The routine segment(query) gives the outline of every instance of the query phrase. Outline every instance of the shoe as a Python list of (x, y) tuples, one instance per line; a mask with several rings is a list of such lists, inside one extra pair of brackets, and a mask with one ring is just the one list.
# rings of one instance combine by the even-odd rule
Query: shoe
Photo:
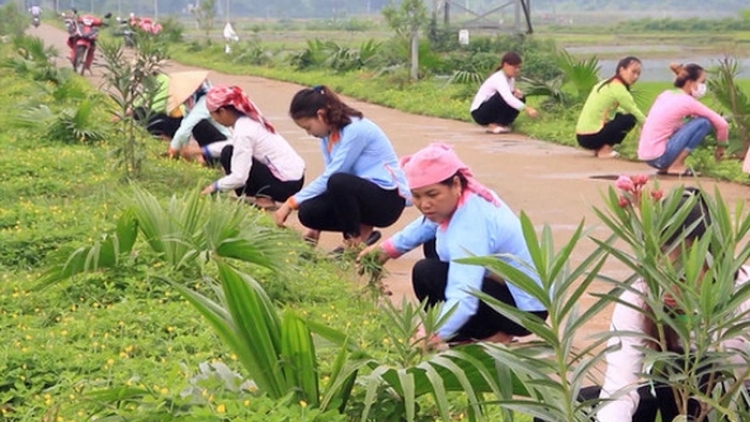
[[(380, 231), (374, 230), (363, 243), (366, 246), (370, 246), (375, 244), (381, 239), (382, 235)], [(331, 255), (340, 255), (344, 253), (346, 249), (345, 246), (340, 246), (331, 251)]]
[(600, 156), (597, 152), (596, 157), (599, 158), (605, 158), (603, 159), (612, 158), (616, 158), (620, 156), (620, 153), (614, 150), (607, 154), (601, 155)]
[(511, 131), (510, 127), (504, 126), (499, 125), (491, 129), (488, 128), (486, 131), (488, 133), (495, 134), (499, 134), (510, 133)]
[(691, 169), (686, 169), (684, 172), (680, 173), (672, 173), (664, 171), (657, 171), (657, 176), (662, 177), (699, 177), (702, 175), (698, 172), (694, 171)]

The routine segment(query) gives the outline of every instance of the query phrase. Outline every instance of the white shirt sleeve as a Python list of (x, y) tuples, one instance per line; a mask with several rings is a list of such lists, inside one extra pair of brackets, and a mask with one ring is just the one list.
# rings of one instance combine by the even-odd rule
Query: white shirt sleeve
[[(620, 344), (620, 348), (607, 354), (606, 359), (607, 366), (604, 381), (600, 395), (601, 399), (613, 399), (602, 404), (597, 412), (597, 420), (601, 422), (631, 422), (633, 416), (639, 405), (639, 396), (637, 390), (640, 379), (638, 375), (643, 371), (643, 352), (637, 348), (646, 346), (643, 338), (632, 335), (619, 336), (615, 335), (608, 340), (608, 346)], [(611, 331), (636, 332), (644, 333), (644, 316), (638, 310), (617, 302), (614, 309), (611, 322)], [(645, 291), (646, 287), (642, 280), (633, 284), (634, 291), (629, 290), (621, 294), (620, 299), (637, 307), (644, 307), (644, 302), (638, 291)]]
[(494, 81), (494, 88), (500, 95), (507, 104), (515, 109), (520, 111), (525, 108), (525, 104), (513, 94), (514, 87), (513, 84), (513, 79), (509, 80), (502, 71), (497, 72), (498, 76)]
[(252, 160), (254, 155), (255, 143), (259, 135), (252, 130), (260, 130), (260, 125), (243, 125), (235, 124), (232, 142), (234, 148), (231, 160), (231, 173), (225, 176), (217, 181), (219, 190), (223, 191), (227, 190), (240, 188), (246, 184), (252, 165)]

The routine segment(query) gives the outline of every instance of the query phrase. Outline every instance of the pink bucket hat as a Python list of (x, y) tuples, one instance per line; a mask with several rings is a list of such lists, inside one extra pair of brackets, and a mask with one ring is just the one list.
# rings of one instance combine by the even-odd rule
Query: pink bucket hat
[(442, 143), (432, 143), (425, 148), (412, 155), (401, 158), (400, 164), (403, 169), (410, 189), (417, 189), (444, 181), (457, 173), (461, 174), (468, 181), (467, 190), (477, 194), (489, 202), (499, 207), (500, 203), (490, 190), (474, 179), (469, 167), (463, 163), (449, 145)]

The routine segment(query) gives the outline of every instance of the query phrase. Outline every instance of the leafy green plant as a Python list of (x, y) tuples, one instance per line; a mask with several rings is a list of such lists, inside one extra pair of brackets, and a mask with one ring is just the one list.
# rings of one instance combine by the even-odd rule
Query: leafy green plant
[[(726, 342), (742, 336), (750, 315), (741, 305), (750, 298), (750, 284), (736, 284), (736, 278), (743, 273), (742, 267), (750, 256), (750, 246), (744, 240), (750, 230), (750, 221), (739, 202), (733, 210), (725, 203), (717, 188), (713, 198), (708, 195), (686, 195), (682, 187), (676, 187), (661, 201), (650, 200), (650, 192), (644, 189), (634, 201), (623, 202), (611, 188), (606, 198), (607, 208), (596, 211), (602, 221), (631, 251), (627, 251), (608, 243), (600, 244), (647, 285), (647, 291), (641, 295), (646, 307), (636, 309), (655, 325), (657, 330), (648, 340), (656, 344), (655, 348), (643, 348), (645, 364), (658, 369), (640, 374), (648, 381), (665, 383), (671, 386), (680, 413), (685, 417), (689, 398), (697, 400), (702, 407), (696, 420), (744, 420), (748, 418), (744, 381), (750, 373), (750, 353), (744, 348), (726, 349)], [(700, 221), (686, 227), (683, 222), (698, 201), (702, 201), (710, 219), (703, 237), (688, 243), (685, 237)], [(664, 305), (664, 298), (668, 293), (676, 302), (676, 309), (684, 310), (686, 317), (678, 317)], [(682, 351), (669, 348), (668, 329), (677, 335), (677, 343), (684, 346)], [(629, 285), (617, 280), (608, 280), (622, 289), (632, 289)], [(677, 260), (668, 257), (676, 248), (680, 251)], [(712, 260), (705, 259), (710, 252)], [(671, 245), (667, 239), (675, 239)], [(632, 308), (632, 304), (622, 303)]]
[(54, 47), (46, 47), (40, 38), (24, 35), (20, 35), (13, 38), (13, 45), (17, 55), (13, 58), (8, 58), (3, 61), (2, 67), (10, 68), (20, 75), (28, 75), (33, 80), (43, 82), (51, 82), (55, 84), (59, 84), (65, 81), (68, 77), (68, 73), (57, 68), (54, 59), (59, 55)]
[(723, 59), (719, 60), (719, 65), (712, 71), (713, 75), (708, 80), (709, 87), (712, 94), (722, 106), (728, 110), (729, 114), (728, 118), (733, 124), (741, 144), (741, 156), (750, 146), (750, 96), (743, 92), (737, 84), (736, 79), (739, 68), (739, 63), (734, 59), (726, 57)]
[[(125, 170), (126, 177), (132, 179), (140, 176), (144, 159), (142, 140), (142, 131), (132, 112), (137, 104), (151, 104), (156, 93), (157, 86), (156, 75), (167, 56), (166, 47), (153, 37), (144, 36), (136, 31), (135, 36), (135, 45), (132, 56), (126, 53), (122, 42), (100, 42), (100, 50), (104, 58), (104, 70), (103, 83), (108, 89), (106, 91), (114, 106), (111, 112), (117, 122), (116, 131), (120, 141), (115, 150), (115, 155), (118, 159), (117, 165)], [(148, 121), (149, 115), (143, 117)]]
[(601, 338), (582, 348), (576, 348), (573, 343), (576, 335), (587, 322), (599, 316), (599, 312), (610, 302), (606, 297), (598, 298), (584, 311), (580, 310), (579, 303), (595, 280), (607, 257), (606, 248), (599, 247), (578, 265), (572, 268), (569, 263), (572, 253), (584, 235), (583, 222), (579, 224), (573, 235), (558, 252), (554, 250), (552, 229), (546, 225), (542, 230), (541, 237), (537, 236), (534, 225), (526, 215), (522, 213), (521, 222), (523, 231), (533, 262), (541, 280), (541, 286), (527, 275), (509, 264), (494, 257), (465, 258), (461, 262), (484, 266), (503, 279), (508, 280), (541, 302), (549, 312), (548, 321), (542, 321), (538, 318), (480, 292), (476, 296), (510, 319), (524, 326), (539, 339), (508, 345), (487, 345), (487, 351), (497, 362), (499, 366), (510, 368), (529, 392), (528, 398), (504, 398), (497, 403), (502, 407), (531, 415), (546, 421), (589, 421), (592, 403), (577, 403), (578, 392), (583, 385), (595, 379), (595, 368), (602, 360), (607, 350), (599, 348), (606, 338)]
[(587, 59), (577, 60), (564, 50), (559, 50), (556, 58), (556, 62), (564, 76), (564, 82), (566, 86), (570, 86), (573, 91), (572, 99), (579, 103), (584, 101), (592, 89), (599, 80), (599, 73), (600, 67), (598, 58), (595, 55)]
[(397, 36), (406, 39), (410, 39), (410, 76), (412, 80), (418, 80), (419, 62), (419, 32), (421, 28), (429, 22), (427, 14), (427, 8), (422, 0), (404, 0), (397, 6), (392, 2), (381, 11), (389, 26), (395, 31)]
[(0, 16), (3, 16), (0, 20), (0, 35), (11, 36), (19, 36), (23, 34), (29, 23), (27, 14), (22, 13), (16, 2), (9, 2), (0, 7)]
[(67, 143), (91, 143), (105, 139), (109, 129), (99, 121), (96, 112), (96, 107), (101, 103), (95, 98), (82, 100), (75, 106), (66, 107), (56, 113), (47, 106), (43, 105), (27, 109), (18, 116), (15, 121), (17, 126), (33, 129), (43, 129), (46, 138), (57, 140)]

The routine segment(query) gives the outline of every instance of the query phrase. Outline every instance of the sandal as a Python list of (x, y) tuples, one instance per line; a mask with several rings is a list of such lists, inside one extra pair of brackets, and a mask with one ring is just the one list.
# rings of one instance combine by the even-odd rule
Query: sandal
[(657, 176), (662, 177), (679, 177), (677, 178), (686, 177), (699, 177), (702, 175), (698, 172), (694, 171), (691, 169), (686, 169), (684, 172), (680, 173), (672, 173), (664, 171), (657, 171)]

